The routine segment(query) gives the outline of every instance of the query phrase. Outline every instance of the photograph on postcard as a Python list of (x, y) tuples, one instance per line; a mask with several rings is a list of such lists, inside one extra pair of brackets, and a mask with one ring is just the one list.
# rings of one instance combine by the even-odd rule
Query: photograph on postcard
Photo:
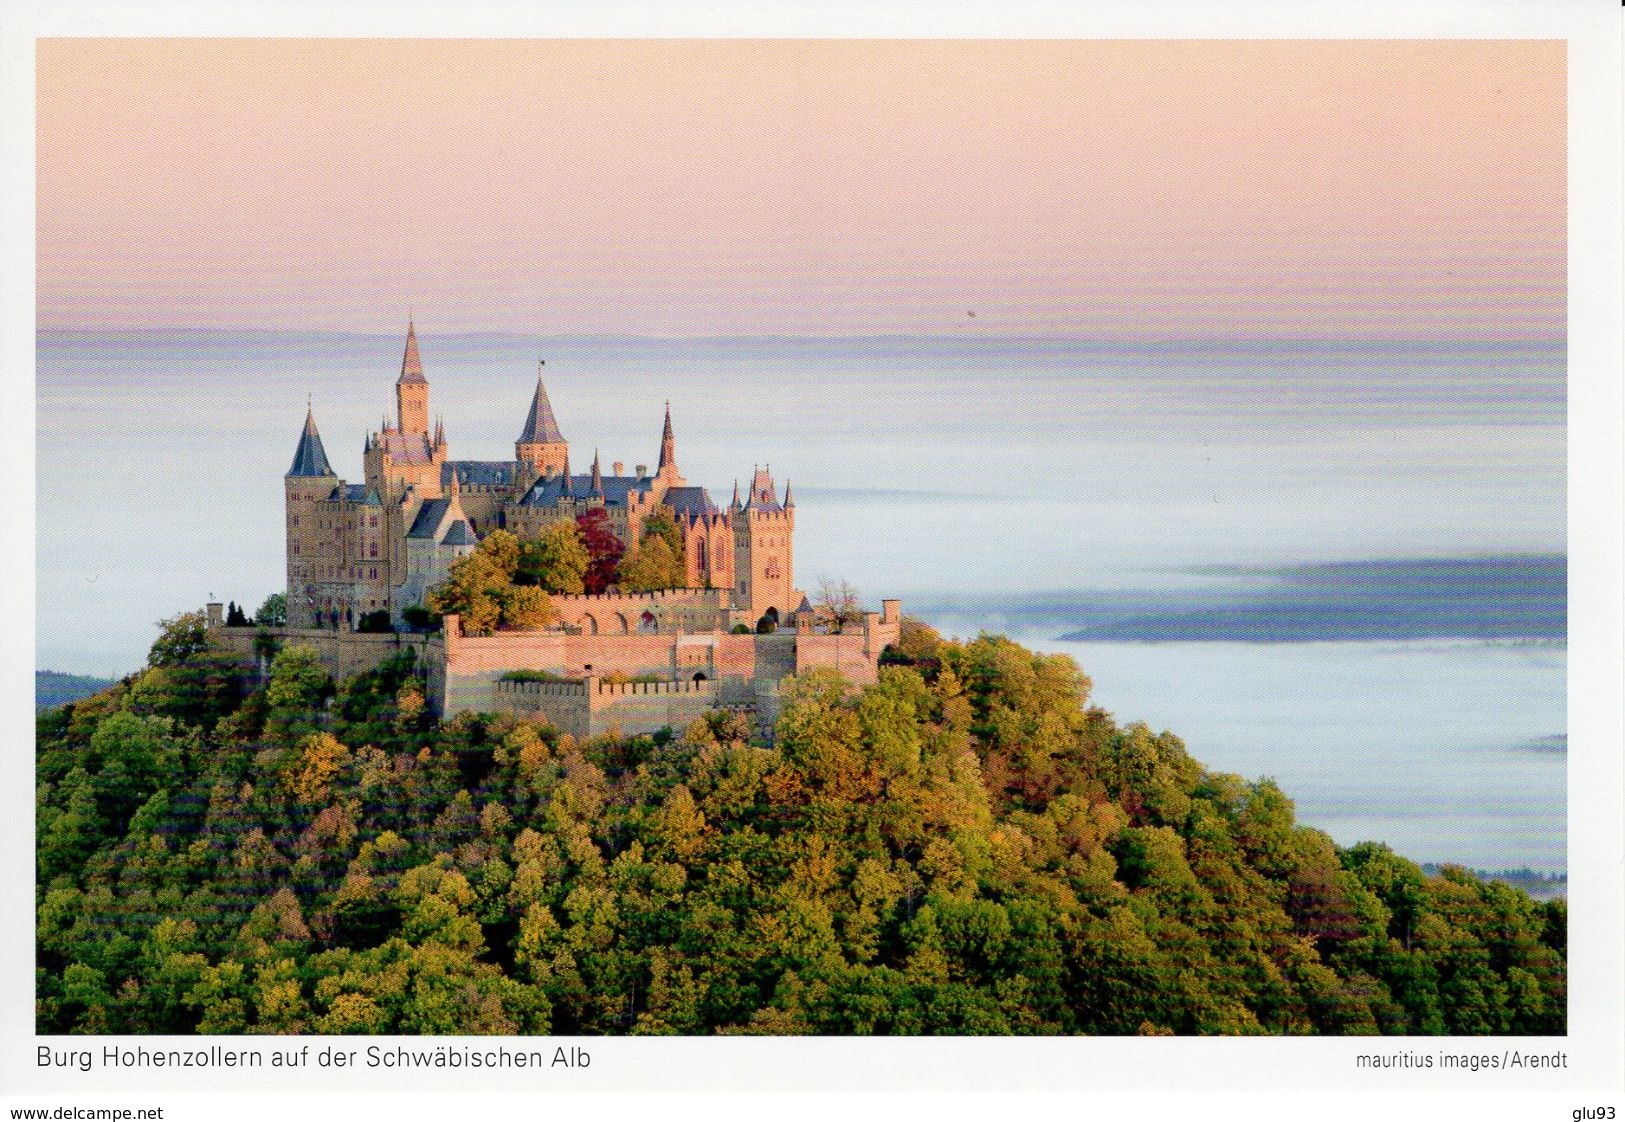
[(397, 40), (45, 38), (37, 46), (35, 1031), (39, 1034), (685, 1035), (1563, 1035), (1568, 1027), (1567, 46), (1562, 40)]

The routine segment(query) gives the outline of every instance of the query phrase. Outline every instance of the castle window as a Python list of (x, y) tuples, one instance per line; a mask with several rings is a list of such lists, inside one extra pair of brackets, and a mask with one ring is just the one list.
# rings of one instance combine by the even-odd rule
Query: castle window
[(376, 515), (372, 515), (369, 519), (369, 524), (372, 528), (376, 528), (378, 525), (378, 519)]
[(369, 579), (377, 580), (377, 567), (370, 568), (370, 575)]
[(290, 521), (292, 526), (298, 526), (300, 521), (299, 516), (296, 514), (291, 516)]
[(377, 542), (372, 542), (369, 547), (369, 557), (376, 558), (378, 554)]
[(292, 553), (296, 556), (300, 555), (301, 551), (300, 544), (296, 542), (292, 547)]

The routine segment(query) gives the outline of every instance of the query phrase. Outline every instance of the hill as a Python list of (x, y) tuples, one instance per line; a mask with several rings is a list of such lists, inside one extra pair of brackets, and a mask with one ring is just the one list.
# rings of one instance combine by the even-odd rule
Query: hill
[(114, 680), (85, 676), (81, 676), (46, 670), (35, 670), (36, 711), (62, 705), (94, 694), (112, 685)]
[(261, 688), (210, 647), (199, 619), (184, 616), (165, 629), (146, 670), (103, 694), (38, 718), (38, 1032), (1083, 1034), (1168, 1033), (1563, 1033), (1566, 1025), (1566, 908), (1448, 867), (1435, 877), (1376, 842), (1343, 849), (1294, 821), (1291, 801), (1273, 784), (1205, 770), (1177, 739), (1087, 706), (1089, 681), (1069, 658), (1034, 654), (998, 636), (951, 644), (917, 624), (889, 654), (879, 683), (858, 692), (827, 671), (785, 681), (783, 713), (768, 738), (741, 714), (720, 711), (679, 731), (581, 742), (521, 719), (467, 714), (442, 724), (424, 713), (422, 684), (408, 659), (336, 685), (306, 649), (283, 649)]

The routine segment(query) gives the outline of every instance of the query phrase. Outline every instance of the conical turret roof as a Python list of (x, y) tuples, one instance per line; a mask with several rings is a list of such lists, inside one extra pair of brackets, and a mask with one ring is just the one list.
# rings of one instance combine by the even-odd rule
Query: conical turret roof
[(397, 384), (427, 384), (424, 376), (414, 326), (409, 319), (408, 334), (404, 350), (402, 368)]
[(518, 440), (521, 444), (542, 443), (563, 443), (565, 439), (558, 426), (543, 384), (542, 375), (543, 362), (539, 362), (536, 388), (524, 428)]
[(331, 468), (313, 417), (313, 410), (307, 405), (307, 416), (292, 465), (287, 473), (287, 477), (331, 477), (335, 475)]

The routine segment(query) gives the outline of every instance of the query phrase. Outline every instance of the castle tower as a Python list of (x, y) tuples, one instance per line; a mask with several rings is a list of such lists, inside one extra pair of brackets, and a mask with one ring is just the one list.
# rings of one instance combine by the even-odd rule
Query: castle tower
[(655, 479), (664, 488), (682, 486), (685, 482), (678, 469), (675, 456), (675, 442), (671, 418), (670, 401), (666, 405), (661, 444)]
[(785, 505), (778, 501), (774, 482), (767, 468), (756, 468), (748, 495), (741, 501), (737, 488), (730, 513), (734, 534), (734, 563), (735, 585), (741, 606), (758, 616), (773, 612), (780, 621), (799, 606), (802, 596), (793, 589), (793, 542), (795, 511), (787, 490)]
[(311, 408), (307, 405), (307, 415), (291, 467), (285, 477), (287, 607), (289, 625), (297, 627), (314, 627), (316, 586), (322, 579), (320, 553), (324, 535), (319, 532), (318, 504), (328, 498), (339, 481), (326, 456)]
[(424, 376), (413, 324), (410, 321), (401, 370), (396, 386), (399, 432), (410, 435), (428, 436), (428, 382)]
[(523, 430), (515, 444), (517, 468), (515, 481), (520, 481), (521, 490), (538, 476), (548, 476), (566, 469), (568, 454), (568, 445), (558, 426), (543, 383), (542, 368), (546, 362), (539, 361), (536, 387)]

